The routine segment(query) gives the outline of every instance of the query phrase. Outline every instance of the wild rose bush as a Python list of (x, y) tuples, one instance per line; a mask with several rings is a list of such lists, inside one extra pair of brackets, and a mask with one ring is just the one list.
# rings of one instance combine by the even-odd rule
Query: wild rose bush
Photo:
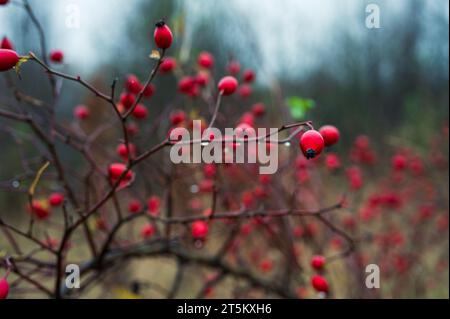
[[(449, 296), (442, 284), (448, 276), (448, 125), (444, 125), (425, 154), (406, 147), (376, 149), (368, 136), (354, 136), (354, 141), (340, 140), (339, 130), (328, 123), (296, 122), (288, 116), (289, 110), (283, 103), (271, 106), (254, 98), (252, 86), (257, 74), (233, 59), (219, 75), (213, 72), (215, 57), (204, 51), (184, 65), (179, 62), (170, 28), (163, 20), (155, 24), (154, 43), (148, 44), (154, 64), (146, 80), (130, 74), (99, 89), (80, 76), (63, 73), (64, 51), (47, 50), (43, 33), (41, 52), (22, 55), (15, 52), (13, 42), (5, 37), (0, 52), (0, 69), (8, 89), (17, 100), (9, 107), (1, 105), (0, 116), (5, 136), (17, 147), (23, 172), (11, 179), (11, 189), (23, 189), (22, 206), (16, 223), (0, 213), (2, 267), (4, 276), (0, 283), (0, 299), (28, 297), (69, 298), (94, 297), (199, 298), (214, 297), (237, 298), (262, 297), (300, 298)], [(279, 143), (279, 170), (273, 175), (259, 174), (258, 164), (172, 164), (169, 158), (170, 133), (182, 127), (191, 130), (195, 119), (202, 119), (202, 130), (213, 125), (219, 128), (236, 127), (243, 131), (250, 128), (278, 127), (282, 139)], [(62, 80), (74, 82), (96, 96), (95, 104), (73, 106), (73, 118), (58, 118), (58, 109), (70, 106), (58, 104)], [(40, 66), (43, 74), (39, 81), (49, 81), (53, 100), (48, 104), (38, 96), (27, 96), (12, 68), (22, 77), (26, 77), (28, 64)], [(160, 77), (176, 77), (179, 86), (170, 88), (180, 103), (167, 105), (159, 115), (151, 109), (152, 96), (158, 94)], [(365, 285), (366, 267), (377, 263), (381, 272), (381, 289), (368, 289)], [(69, 263), (79, 265), (81, 278), (80, 289), (69, 289), (66, 284), (66, 267)], [(348, 155), (333, 147), (336, 143), (352, 144)], [(78, 163), (76, 167), (64, 161), (68, 156)], [(25, 2), (25, 8), (32, 18), (32, 8)], [(278, 114), (276, 123), (266, 113)], [(235, 147), (234, 143), (225, 142), (223, 148)], [(97, 104), (106, 109), (99, 115)], [(273, 147), (270, 142), (257, 147)]]

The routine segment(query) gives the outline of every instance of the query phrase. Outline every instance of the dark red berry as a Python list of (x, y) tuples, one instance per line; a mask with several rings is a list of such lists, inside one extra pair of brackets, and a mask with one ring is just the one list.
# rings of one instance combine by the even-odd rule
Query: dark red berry
[(214, 59), (212, 55), (208, 52), (201, 52), (199, 55), (198, 59), (198, 63), (201, 67), (208, 68), (208, 69), (212, 67), (214, 63)]
[(64, 58), (64, 54), (63, 51), (59, 50), (53, 50), (50, 54), (50, 60), (55, 63), (62, 63)]
[(243, 74), (243, 78), (244, 82), (249, 83), (253, 82), (255, 79), (255, 74), (252, 70), (248, 69), (249, 70), (245, 70)]
[(171, 57), (168, 57), (164, 59), (160, 65), (159, 69), (160, 73), (165, 74), (170, 72), (175, 68), (177, 64), (175, 59)]

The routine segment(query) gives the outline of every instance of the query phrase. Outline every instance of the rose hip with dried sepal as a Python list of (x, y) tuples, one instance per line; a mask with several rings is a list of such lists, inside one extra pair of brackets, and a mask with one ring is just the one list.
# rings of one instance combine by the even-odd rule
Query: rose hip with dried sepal
[(324, 140), (322, 136), (318, 131), (312, 129), (307, 131), (301, 136), (300, 141), (300, 146), (303, 153), (307, 159), (311, 159), (314, 158), (321, 153), (324, 147)]
[(171, 30), (164, 21), (165, 20), (161, 20), (155, 24), (156, 27), (154, 33), (154, 41), (158, 48), (162, 49), (166, 49), (170, 47), (173, 41), (173, 36)]

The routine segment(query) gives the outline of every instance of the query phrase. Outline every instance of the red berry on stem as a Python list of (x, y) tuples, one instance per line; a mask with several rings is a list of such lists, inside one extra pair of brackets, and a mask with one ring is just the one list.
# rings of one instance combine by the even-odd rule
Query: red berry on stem
[(161, 201), (161, 199), (157, 196), (152, 196), (148, 199), (147, 204), (149, 213), (154, 216), (158, 215), (160, 211)]
[(135, 96), (131, 93), (122, 93), (120, 98), (120, 102), (123, 106), (126, 109), (130, 109), (134, 104), (136, 100)]
[(307, 159), (310, 159), (315, 157), (321, 153), (324, 147), (324, 140), (322, 136), (318, 131), (314, 130), (311, 130), (307, 131), (303, 134), (302, 135), (300, 139), (300, 146), (303, 153)]
[[(117, 181), (122, 175), (126, 171), (127, 167), (125, 164), (121, 163), (114, 163), (109, 165), (108, 170), (108, 174), (110, 179), (112, 183), (116, 183)], [(125, 186), (133, 179), (134, 175), (134, 173), (130, 170), (129, 169), (123, 178), (122, 177), (121, 182), (120, 181), (121, 186)]]
[(214, 63), (214, 59), (212, 55), (208, 52), (201, 52), (199, 55), (198, 59), (198, 63), (201, 67), (208, 68), (208, 69), (212, 67)]
[(147, 118), (148, 114), (148, 110), (147, 109), (144, 105), (140, 104), (137, 104), (132, 113), (132, 116), (137, 119), (140, 120)]
[(249, 70), (245, 70), (243, 74), (243, 78), (244, 82), (249, 83), (253, 82), (255, 79), (255, 74), (252, 70), (248, 69)]
[(35, 215), (38, 219), (45, 219), (50, 216), (50, 211), (47, 206), (47, 204), (42, 202), (42, 201), (37, 200), (33, 200), (31, 204), (31, 210), (30, 208), (31, 213)]
[(203, 87), (209, 82), (210, 77), (208, 72), (202, 71), (204, 72), (199, 72), (195, 78), (196, 84)]
[(158, 48), (162, 49), (166, 49), (170, 47), (172, 43), (173, 39), (173, 37), (172, 33), (170, 29), (165, 23), (163, 20), (162, 20), (157, 23), (156, 22), (156, 27), (154, 33), (154, 41)]
[(142, 87), (141, 83), (140, 83), (138, 78), (134, 75), (128, 75), (128, 76), (125, 83), (125, 87), (129, 92), (133, 94), (137, 94), (141, 91)]
[(335, 126), (329, 125), (325, 125), (320, 128), (319, 131), (322, 136), (324, 140), (325, 146), (329, 146), (333, 145), (338, 142), (340, 135), (339, 131)]
[(173, 111), (170, 115), (170, 121), (173, 126), (176, 126), (186, 121), (186, 116), (185, 112), (180, 110), (175, 110), (177, 111)]
[(15, 51), (6, 49), (0, 49), (0, 72), (9, 70), (16, 66), (16, 65), (19, 61), (19, 56)]
[[(1, 278), (0, 281), (0, 300), (2, 300), (6, 299), (9, 293), (9, 284), (6, 278)], [(1, 2), (0, 4), (2, 4)]]
[(272, 270), (273, 266), (273, 264), (271, 260), (267, 259), (263, 260), (260, 264), (260, 267), (263, 272), (270, 272)]
[(147, 239), (153, 236), (155, 232), (155, 229), (153, 225), (151, 224), (146, 224), (148, 225), (144, 225), (141, 230), (141, 236), (145, 239)]
[(323, 269), (325, 265), (325, 257), (324, 257), (320, 255), (315, 255), (317, 256), (313, 256), (311, 260), (311, 265), (314, 269), (319, 270)]
[(64, 199), (64, 195), (61, 193), (55, 192), (50, 195), (48, 200), (50, 205), (53, 206), (59, 206), (63, 203)]
[(341, 162), (339, 158), (336, 154), (332, 153), (328, 153), (325, 158), (325, 163), (328, 169), (330, 170), (334, 170), (340, 168), (341, 164)]
[(59, 50), (52, 50), (50, 54), (50, 60), (55, 63), (62, 63), (64, 58), (64, 54), (63, 51)]
[(171, 57), (168, 57), (164, 59), (160, 65), (159, 69), (160, 73), (165, 74), (170, 72), (174, 69), (175, 69), (177, 64), (175, 59)]
[(124, 160), (128, 160), (129, 155), (129, 151), (131, 153), (131, 157), (135, 157), (136, 153), (136, 147), (134, 144), (130, 143), (128, 143), (128, 149), (127, 146), (125, 143), (120, 143), (122, 144), (119, 144), (116, 150), (117, 154)]
[(259, 117), (265, 114), (265, 105), (262, 103), (257, 103), (252, 106), (252, 112), (255, 117)]
[(226, 76), (222, 78), (219, 83), (218, 86), (219, 91), (223, 93), (223, 95), (229, 95), (233, 94), (236, 90), (238, 86), (238, 82), (235, 77), (230, 76)]
[(147, 98), (149, 98), (154, 95), (155, 91), (155, 87), (154, 85), (150, 83), (150, 84), (145, 87), (143, 92), (143, 96)]
[(311, 283), (313, 287), (316, 291), (321, 292), (327, 293), (329, 289), (327, 280), (323, 277), (319, 275), (314, 275), (311, 280)]
[(248, 84), (244, 84), (239, 87), (239, 94), (242, 98), (246, 98), (250, 96), (252, 93), (252, 89), (250, 85)]
[(191, 224), (191, 232), (192, 236), (196, 239), (205, 239), (208, 234), (209, 230), (208, 224), (204, 221), (197, 221)]
[(196, 82), (195, 78), (188, 76), (183, 76), (178, 83), (178, 89), (181, 93), (188, 94), (189, 94), (194, 86), (195, 86)]
[(1, 49), (14, 50), (14, 48), (12, 42), (6, 37), (4, 37), (1, 42), (0, 47)]
[(75, 118), (79, 119), (80, 120), (84, 120), (88, 118), (90, 114), (90, 112), (88, 108), (84, 105), (77, 105), (74, 110), (74, 114)]
[(142, 211), (142, 205), (140, 201), (136, 199), (134, 199), (130, 201), (128, 207), (128, 211), (131, 213), (140, 213), (138, 212)]
[(401, 154), (397, 154), (392, 157), (391, 162), (392, 166), (394, 170), (399, 171), (404, 170), (407, 166), (407, 157)]
[(227, 67), (228, 72), (232, 75), (235, 75), (239, 73), (240, 71), (240, 64), (236, 61), (230, 61)]
[(9, 0), (0, 0), (0, 5), (5, 5), (9, 3)]

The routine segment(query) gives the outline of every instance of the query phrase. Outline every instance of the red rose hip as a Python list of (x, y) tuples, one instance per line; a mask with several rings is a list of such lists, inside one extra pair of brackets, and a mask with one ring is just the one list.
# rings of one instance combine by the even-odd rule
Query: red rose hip
[(90, 112), (88, 108), (84, 105), (80, 105), (76, 107), (75, 106), (74, 113), (75, 118), (76, 118), (80, 120), (84, 120), (88, 118), (90, 114)]
[(154, 41), (158, 48), (162, 49), (166, 49), (170, 47), (173, 41), (173, 37), (172, 33), (170, 29), (165, 23), (163, 20), (162, 20), (157, 23), (156, 22), (156, 27), (154, 33)]
[(50, 60), (55, 63), (62, 63), (64, 58), (64, 53), (60, 50), (53, 50), (50, 54)]
[(212, 67), (214, 63), (214, 59), (212, 55), (208, 52), (201, 52), (199, 55), (198, 59), (198, 63), (201, 67), (206, 68), (208, 69)]
[(205, 239), (209, 231), (209, 228), (207, 223), (203, 221), (197, 221), (191, 224), (191, 230), (192, 236), (196, 239)]
[(324, 257), (320, 255), (315, 255), (317, 256), (313, 256), (311, 260), (311, 265), (314, 269), (319, 270), (323, 269), (325, 265), (325, 257)]
[(0, 278), (0, 300), (3, 300), (7, 298), (9, 291), (9, 284), (6, 278), (2, 278), (1, 280)]
[(329, 290), (329, 288), (327, 280), (323, 277), (319, 275), (314, 275), (311, 279), (311, 283), (313, 287), (316, 291), (321, 292), (327, 293)]
[(0, 49), (0, 72), (9, 70), (16, 66), (16, 65), (19, 61), (19, 56), (15, 51), (6, 49)]
[(238, 82), (235, 77), (230, 76), (226, 76), (222, 78), (219, 83), (218, 86), (219, 91), (222, 92), (223, 95), (229, 95), (233, 94), (236, 90), (238, 86)]
[(50, 205), (56, 207), (56, 206), (60, 206), (63, 203), (64, 199), (64, 195), (61, 193), (55, 192), (50, 195), (48, 200)]
[(322, 136), (318, 131), (314, 130), (310, 130), (308, 131), (307, 131), (301, 136), (300, 141), (300, 146), (303, 153), (307, 159), (311, 159), (315, 157), (321, 153), (324, 147), (324, 140)]
[(330, 146), (335, 144), (338, 142), (340, 135), (339, 131), (335, 126), (329, 125), (325, 125), (320, 128), (319, 131), (322, 136), (324, 140), (325, 146)]

